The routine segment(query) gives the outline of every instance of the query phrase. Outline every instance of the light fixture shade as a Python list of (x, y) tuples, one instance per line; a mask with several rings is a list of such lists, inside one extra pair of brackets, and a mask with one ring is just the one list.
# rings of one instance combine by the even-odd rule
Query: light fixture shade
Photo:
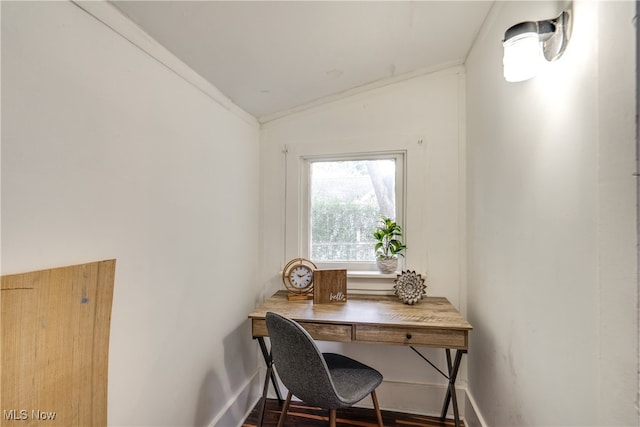
[(542, 51), (540, 40), (537, 32), (524, 32), (505, 40), (503, 44), (504, 48), (503, 64), (504, 70), (504, 77), (507, 82), (517, 82), (529, 79), (536, 75), (540, 66)]
[(566, 48), (571, 32), (572, 25), (570, 12), (566, 9), (557, 18), (540, 21), (530, 21), (522, 22), (512, 26), (505, 32), (503, 61), (504, 77), (507, 82), (516, 82), (526, 80), (535, 76), (543, 63), (557, 60), (563, 53)]

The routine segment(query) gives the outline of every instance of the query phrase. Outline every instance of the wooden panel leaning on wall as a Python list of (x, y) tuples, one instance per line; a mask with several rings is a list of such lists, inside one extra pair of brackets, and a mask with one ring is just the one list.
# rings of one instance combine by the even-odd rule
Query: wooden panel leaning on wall
[(59, 426), (98, 427), (107, 425), (107, 379), (109, 332), (115, 269), (115, 259), (21, 274), (3, 276), (1, 280), (0, 304), (1, 308), (0, 375), (0, 426)]

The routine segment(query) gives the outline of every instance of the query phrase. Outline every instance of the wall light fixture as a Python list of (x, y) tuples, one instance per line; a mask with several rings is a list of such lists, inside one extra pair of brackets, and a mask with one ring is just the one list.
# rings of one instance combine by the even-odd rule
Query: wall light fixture
[(563, 11), (557, 18), (540, 21), (528, 21), (519, 23), (506, 30), (503, 44), (504, 48), (503, 64), (505, 81), (516, 82), (526, 80), (535, 76), (544, 60), (551, 62), (559, 58), (566, 48), (571, 32), (571, 12)]

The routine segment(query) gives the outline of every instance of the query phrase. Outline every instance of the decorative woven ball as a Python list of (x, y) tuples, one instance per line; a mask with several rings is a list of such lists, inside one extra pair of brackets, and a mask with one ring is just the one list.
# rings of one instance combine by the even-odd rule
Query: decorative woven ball
[(425, 279), (414, 271), (405, 270), (398, 274), (394, 282), (396, 285), (394, 286), (395, 292), (399, 299), (406, 304), (412, 305), (418, 303), (426, 293), (426, 288)]

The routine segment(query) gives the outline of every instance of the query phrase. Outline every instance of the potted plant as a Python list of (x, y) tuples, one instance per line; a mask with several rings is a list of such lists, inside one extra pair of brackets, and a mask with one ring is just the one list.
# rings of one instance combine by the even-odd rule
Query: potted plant
[(379, 270), (384, 273), (393, 273), (397, 270), (398, 255), (404, 256), (401, 252), (407, 247), (401, 242), (402, 232), (402, 228), (392, 219), (386, 216), (382, 215), (379, 220), (376, 230), (372, 233), (377, 242), (375, 246), (376, 259)]

